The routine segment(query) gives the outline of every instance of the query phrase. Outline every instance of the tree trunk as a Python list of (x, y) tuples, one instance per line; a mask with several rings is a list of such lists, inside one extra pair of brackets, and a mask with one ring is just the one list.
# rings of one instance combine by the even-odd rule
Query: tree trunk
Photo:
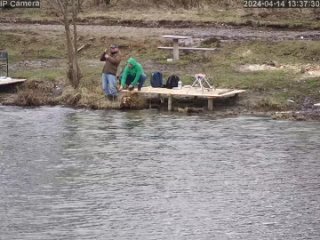
[[(77, 39), (73, 39), (70, 27), (68, 19), (64, 16), (64, 23), (66, 34), (67, 51), (68, 59), (68, 64), (67, 75), (72, 87), (77, 88), (78, 88), (80, 81), (80, 70), (78, 64), (76, 52), (78, 52), (74, 50), (76, 46), (74, 44), (76, 43)], [(73, 35), (75, 35), (74, 32)]]
[(72, 12), (73, 33), (73, 73), (73, 83), (75, 88), (78, 88), (80, 81), (81, 75), (78, 63), (78, 53), (77, 48), (78, 50), (77, 37), (77, 24), (76, 26), (77, 10), (75, 5), (75, 1), (77, 0), (72, 0), (73, 9)]
[[(79, 86), (81, 77), (82, 77), (78, 62), (77, 39), (77, 16), (81, 8), (80, 6), (85, 0), (52, 0), (47, 3), (52, 6), (53, 10), (55, 10), (57, 16), (61, 16), (62, 18), (61, 20), (64, 26), (65, 30), (67, 51), (67, 77), (69, 81), (73, 88), (78, 88)], [(72, 24), (72, 27), (69, 26)]]

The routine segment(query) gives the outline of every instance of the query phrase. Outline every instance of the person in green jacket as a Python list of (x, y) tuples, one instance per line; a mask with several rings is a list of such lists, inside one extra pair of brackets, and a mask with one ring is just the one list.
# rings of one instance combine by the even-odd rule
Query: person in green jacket
[(124, 89), (129, 88), (127, 89), (132, 90), (136, 87), (137, 87), (139, 91), (140, 91), (146, 79), (147, 78), (142, 66), (137, 60), (132, 57), (128, 59), (126, 67), (125, 67), (121, 77), (121, 88), (119, 89)]

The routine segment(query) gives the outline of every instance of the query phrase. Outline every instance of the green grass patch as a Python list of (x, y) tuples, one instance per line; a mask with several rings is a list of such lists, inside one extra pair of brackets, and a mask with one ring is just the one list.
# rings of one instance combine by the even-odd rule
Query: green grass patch
[(82, 73), (83, 76), (81, 80), (80, 86), (85, 88), (89, 89), (94, 92), (101, 89), (101, 75), (102, 65), (98, 67), (97, 65), (96, 67), (85, 65), (87, 64), (82, 63), (80, 66)]
[(24, 70), (22, 70), (12, 73), (12, 77), (19, 78), (25, 78), (29, 80), (43, 80), (54, 81), (58, 79), (64, 79), (66, 75), (66, 71), (62, 69), (51, 69), (46, 68), (42, 69)]
[(279, 42), (257, 41), (252, 41), (250, 42), (246, 42), (230, 43), (224, 44), (222, 49), (215, 54), (215, 59), (216, 63), (222, 63), (227, 62), (231, 64), (233, 63), (238, 64), (261, 64), (268, 63), (271, 61), (276, 61), (281, 64), (309, 63), (311, 61), (320, 63), (320, 55), (318, 54), (320, 51), (320, 46), (319, 42), (313, 41), (283, 41)]
[(316, 102), (320, 102), (320, 96), (319, 92), (320, 86), (320, 78), (310, 79), (305, 81), (295, 82), (290, 83), (290, 87), (286, 85), (286, 88), (270, 91), (262, 99), (256, 103), (256, 108), (261, 108), (267, 110), (283, 110), (292, 109), (296, 108), (303, 103), (306, 97), (311, 99)]
[(234, 70), (220, 67), (210, 74), (209, 75), (213, 76), (215, 80), (216, 85), (220, 87), (231, 88), (250, 89), (260, 91), (267, 91), (273, 89), (281, 89), (289, 86), (292, 81), (293, 76), (291, 73), (283, 71), (262, 71), (241, 73)]
[(24, 60), (43, 59), (64, 58), (65, 56), (64, 39), (58, 40), (57, 41), (58, 37), (54, 39), (49, 38), (45, 38), (38, 36), (32, 32), (24, 33), (26, 32), (19, 31), (12, 33), (5, 31), (1, 31), (0, 38), (0, 48), (8, 51), (9, 55), (9, 59), (10, 63)]

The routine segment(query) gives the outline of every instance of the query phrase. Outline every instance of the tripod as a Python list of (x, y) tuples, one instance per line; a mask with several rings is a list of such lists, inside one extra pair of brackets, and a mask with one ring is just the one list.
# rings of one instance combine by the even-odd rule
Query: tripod
[(203, 93), (205, 91), (203, 90), (210, 91), (215, 88), (214, 87), (210, 85), (210, 84), (207, 79), (205, 74), (196, 74), (195, 77), (195, 79), (191, 87), (200, 87)]

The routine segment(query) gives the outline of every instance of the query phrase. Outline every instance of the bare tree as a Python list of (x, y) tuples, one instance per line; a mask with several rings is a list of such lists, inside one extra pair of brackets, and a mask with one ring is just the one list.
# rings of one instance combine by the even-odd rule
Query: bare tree
[(77, 4), (78, 12), (81, 12), (82, 11), (82, 7), (85, 1), (86, 0), (77, 0)]
[(52, 8), (55, 13), (59, 19), (63, 23), (65, 30), (67, 51), (68, 65), (67, 75), (69, 80), (71, 84), (74, 88), (79, 88), (80, 80), (82, 76), (79, 66), (78, 61), (78, 53), (77, 48), (78, 50), (77, 37), (77, 17), (80, 9), (78, 4), (82, 1), (74, 0), (47, 0), (48, 3)]

